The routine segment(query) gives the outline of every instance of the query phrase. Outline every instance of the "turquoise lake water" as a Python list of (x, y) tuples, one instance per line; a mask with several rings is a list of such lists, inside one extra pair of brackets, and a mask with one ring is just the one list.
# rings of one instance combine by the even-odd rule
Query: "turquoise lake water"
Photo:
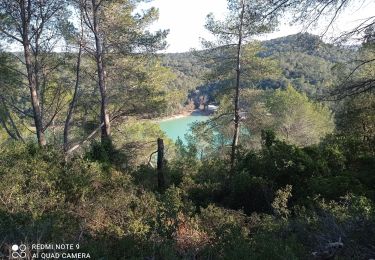
[(191, 115), (189, 116), (183, 117), (181, 118), (171, 119), (159, 122), (159, 125), (169, 138), (175, 141), (179, 138), (185, 143), (186, 143), (185, 134), (189, 132), (190, 130), (191, 125), (195, 122), (201, 122), (206, 120), (210, 117), (206, 116), (200, 115)]

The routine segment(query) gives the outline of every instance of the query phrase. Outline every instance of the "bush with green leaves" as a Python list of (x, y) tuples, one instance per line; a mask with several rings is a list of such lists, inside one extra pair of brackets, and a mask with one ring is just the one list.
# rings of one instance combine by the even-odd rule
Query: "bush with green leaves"
[[(96, 259), (198, 259), (308, 259), (314, 254), (324, 254), (329, 244), (340, 241), (345, 245), (333, 254), (344, 259), (364, 259), (374, 257), (373, 247), (375, 234), (374, 188), (374, 158), (368, 153), (353, 155), (351, 151), (362, 148), (345, 143), (345, 139), (329, 137), (321, 144), (302, 148), (279, 141), (271, 131), (263, 131), (260, 151), (240, 149), (235, 169), (231, 172), (225, 159), (208, 156), (200, 161), (193, 146), (177, 144), (176, 157), (167, 161), (165, 169), (166, 188), (163, 192), (157, 189), (157, 170), (148, 165), (136, 166), (132, 172), (121, 167), (122, 159), (118, 150), (94, 144), (86, 155), (72, 157), (67, 160), (59, 150), (52, 147), (40, 148), (33, 144), (14, 143), (10, 146), (0, 147), (0, 234), (6, 238), (0, 248), (3, 253), (11, 243), (54, 242), (69, 242), (78, 243)], [(102, 153), (114, 155), (105, 157)]]
[(5, 239), (1, 247), (18, 242), (28, 243), (43, 242), (62, 242), (79, 243), (85, 248), (90, 251), (95, 258), (108, 256), (112, 259), (116, 259), (126, 251), (131, 256), (143, 254), (141, 249), (144, 245), (151, 249), (151, 236), (156, 233), (156, 219), (159, 203), (155, 195), (135, 186), (130, 175), (124, 172), (120, 172), (106, 163), (96, 162), (76, 157), (66, 161), (62, 153), (52, 148), (40, 148), (32, 144), (26, 144), (14, 143), (13, 147), (2, 147), (0, 155), (0, 175), (2, 180), (0, 184), (0, 232)]

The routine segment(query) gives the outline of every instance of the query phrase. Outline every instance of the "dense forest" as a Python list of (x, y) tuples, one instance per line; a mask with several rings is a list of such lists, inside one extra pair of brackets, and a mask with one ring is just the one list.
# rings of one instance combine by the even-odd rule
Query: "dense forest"
[[(0, 259), (321, 259), (375, 259), (375, 16), (366, 18), (351, 29), (328, 41), (306, 32), (265, 41), (254, 40), (276, 30), (284, 16), (292, 15), (295, 23), (309, 26), (322, 20), (331, 22), (322, 26), (322, 36), (345, 9), (356, 8), (351, 0), (250, 0), (228, 0), (227, 17), (220, 19), (208, 13), (205, 26), (213, 37), (202, 41), (202, 49), (184, 53), (160, 53), (166, 48), (168, 30), (149, 31), (148, 27), (159, 19), (158, 8), (138, 9), (143, 0), (2, 0), (0, 7)], [(184, 140), (173, 141), (159, 126), (159, 121), (196, 112), (209, 119), (192, 124)], [(56, 245), (73, 245), (62, 250)]]
[[(323, 90), (332, 85), (336, 78), (333, 71), (335, 65), (342, 63), (348, 63), (355, 58), (356, 50), (356, 46), (337, 46), (323, 42), (320, 37), (306, 33), (302, 33), (257, 43), (262, 47), (256, 55), (266, 58), (270, 57), (277, 61), (277, 65), (281, 75), (275, 79), (263, 79), (258, 88), (265, 89), (273, 89), (284, 88), (289, 84), (301, 92), (315, 98), (317, 94), (322, 94)], [(170, 83), (171, 88), (175, 88), (181, 91), (186, 91), (179, 102), (180, 107), (188, 102), (187, 97), (193, 100), (196, 106), (199, 102), (199, 96), (207, 96), (206, 102), (219, 102), (215, 100), (215, 93), (220, 90), (222, 86), (217, 82), (208, 81), (204, 78), (209, 72), (212, 66), (204, 54), (206, 51), (169, 54), (162, 55), (162, 64), (172, 69), (173, 73), (177, 76), (175, 80)], [(179, 111), (177, 110), (170, 110), (173, 112)]]

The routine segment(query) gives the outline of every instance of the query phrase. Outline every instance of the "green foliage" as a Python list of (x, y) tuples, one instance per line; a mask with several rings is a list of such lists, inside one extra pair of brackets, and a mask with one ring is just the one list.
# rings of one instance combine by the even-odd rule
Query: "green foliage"
[[(355, 50), (348, 48), (342, 48), (323, 42), (319, 37), (307, 33), (305, 34), (297, 34), (261, 42), (254, 45), (249, 45), (251, 51), (245, 51), (244, 54), (249, 53), (252, 57), (249, 61), (254, 61), (254, 46), (256, 50), (255, 63), (261, 65), (253, 71), (248, 71), (242, 76), (246, 79), (258, 74), (259, 68), (264, 68), (266, 72), (273, 68), (273, 76), (261, 78), (255, 85), (263, 89), (271, 89), (284, 88), (292, 84), (298, 91), (305, 93), (310, 97), (320, 95), (337, 82), (337, 76), (347, 74), (343, 73), (336, 73), (334, 68), (338, 63), (343, 64), (347, 63), (354, 59), (357, 54)], [(172, 85), (178, 84), (178, 89), (183, 89), (185, 93), (195, 89), (200, 90), (198, 94), (192, 92), (189, 97), (196, 97), (202, 95), (208, 96), (210, 102), (219, 102), (218, 95), (223, 89), (228, 89), (228, 81), (224, 80), (227, 74), (223, 68), (233, 65), (233, 61), (228, 59), (228, 55), (234, 51), (229, 48), (224, 49), (203, 51), (193, 53), (171, 54), (163, 55), (163, 63), (177, 73), (177, 79), (172, 82)], [(249, 66), (246, 62), (243, 66)], [(269, 66), (262, 66), (267, 63)], [(246, 87), (250, 84), (243, 84)]]
[(208, 67), (209, 65), (197, 58), (194, 54), (189, 52), (190, 53), (162, 54), (160, 58), (163, 65), (171, 69), (174, 76), (167, 86), (168, 92), (167, 97), (168, 103), (168, 107), (165, 113), (167, 115), (179, 113), (185, 109), (189, 100), (194, 99), (193, 103), (196, 103), (197, 96), (195, 94), (195, 90), (204, 83), (204, 76), (208, 71)]
[(108, 95), (112, 97), (111, 109), (119, 113), (152, 117), (162, 114), (167, 108), (167, 101), (169, 98), (167, 94), (167, 87), (174, 77), (173, 73), (167, 68), (161, 65), (160, 61), (152, 56), (142, 55), (112, 56), (108, 55), (108, 70), (116, 72), (108, 78), (108, 83), (111, 87), (108, 91)]
[(261, 133), (264, 129), (269, 129), (273, 130), (278, 138), (300, 146), (305, 146), (318, 143), (323, 137), (334, 130), (334, 125), (331, 113), (327, 106), (314, 102), (308, 98), (305, 94), (301, 94), (289, 85), (285, 90), (267, 91), (249, 91), (243, 95), (246, 97), (246, 108), (247, 113), (245, 114), (244, 125), (250, 133), (251, 140), (250, 145), (256, 148), (260, 143), (255, 140), (260, 139)]
[(0, 87), (1, 91), (0, 98), (0, 141), (3, 141), (9, 138), (16, 140), (22, 140), (22, 136), (26, 136), (25, 129), (20, 124), (22, 117), (16, 114), (12, 109), (12, 105), (15, 106), (15, 105), (19, 106), (21, 102), (13, 97), (19, 95), (24, 95), (25, 91), (20, 88), (19, 84), (22, 80), (22, 77), (17, 73), (18, 65), (16, 58), (10, 54), (6, 53), (0, 52)]
[(174, 155), (174, 146), (172, 141), (166, 137), (164, 132), (160, 128), (158, 124), (149, 120), (140, 120), (136, 117), (132, 117), (116, 127), (117, 131), (113, 132), (113, 142), (117, 151), (121, 153), (122, 158), (118, 158), (122, 164), (121, 168), (125, 169), (136, 168), (138, 165), (151, 163), (152, 165), (156, 165), (156, 154), (152, 154), (157, 150), (157, 139), (161, 137), (164, 141), (167, 160)]
[[(1, 148), (0, 173), (2, 179), (0, 196), (2, 200), (1, 207), (1, 230), (3, 235), (14, 241), (22, 241), (36, 239), (40, 235), (38, 230), (44, 231), (46, 239), (55, 239), (61, 241), (59, 236), (64, 237), (65, 231), (61, 224), (71, 217), (69, 225), (65, 226), (66, 230), (71, 230), (77, 227), (76, 218), (69, 213), (62, 210), (67, 206), (64, 203), (66, 196), (62, 191), (65, 187), (62, 186), (61, 179), (63, 172), (61, 168), (62, 159), (56, 151), (43, 151), (32, 144), (26, 146), (15, 143), (12, 149)], [(70, 237), (66, 234), (66, 238)]]
[(33, 144), (24, 145), (15, 142), (13, 146), (1, 147), (0, 162), (1, 187), (0, 198), (0, 230), (11, 242), (18, 241), (29, 243), (36, 241), (70, 241), (78, 243), (95, 258), (105, 257), (109, 259), (154, 257), (160, 259), (183, 259), (197, 257), (219, 259), (296, 259), (307, 258), (315, 251), (324, 251), (328, 241), (338, 241), (340, 236), (345, 247), (336, 253), (343, 258), (354, 255), (360, 259), (370, 257), (374, 234), (374, 199), (372, 171), (375, 163), (368, 154), (351, 155), (350, 149), (354, 146), (344, 145), (345, 139), (330, 137), (319, 146), (301, 148), (279, 141), (271, 131), (263, 131), (263, 145), (261, 150), (255, 151), (242, 150), (234, 174), (230, 177), (227, 162), (221, 159), (208, 157), (201, 161), (197, 158), (195, 148), (178, 143), (177, 157), (169, 162), (165, 171), (168, 187), (162, 195), (156, 192), (156, 171), (146, 165), (131, 172), (125, 172), (112, 161), (114, 156), (105, 155), (110, 150), (116, 153), (114, 148), (94, 146), (87, 156), (90, 160), (75, 157), (66, 162), (59, 151), (47, 147), (43, 149)]
[[(13, 149), (6, 149), (2, 148), (0, 172), (2, 178), (1, 187), (0, 224), (2, 236), (9, 238), (11, 242), (20, 241), (27, 243), (33, 243), (33, 241), (55, 241), (56, 243), (66, 241), (78, 242), (76, 239), (84, 234), (82, 245), (90, 249), (95, 258), (108, 255), (114, 260), (127, 244), (130, 253), (140, 252), (134, 248), (142, 241), (146, 244), (145, 236), (152, 232), (153, 222), (156, 218), (156, 199), (154, 195), (135, 188), (129, 175), (117, 172), (113, 168), (103, 172), (103, 166), (99, 163), (76, 158), (67, 163), (57, 150), (49, 149), (41, 149), (34, 145), (25, 145), (15, 144)], [(111, 253), (111, 246), (115, 242), (120, 246)], [(94, 242), (99, 239), (103, 242), (100, 246)]]
[(235, 175), (231, 183), (230, 192), (228, 197), (224, 203), (230, 207), (236, 209), (243, 209), (245, 213), (258, 212), (270, 212), (270, 206), (272, 199), (272, 191), (268, 185), (267, 180), (262, 177), (257, 176), (253, 176), (245, 172), (242, 172)]
[(114, 155), (115, 151), (111, 139), (107, 139), (103, 142), (96, 142), (94, 141), (91, 146), (91, 150), (87, 153), (87, 158), (91, 160), (103, 162), (101, 163), (110, 163), (113, 158), (112, 156)]
[[(228, 162), (228, 146), (233, 130), (230, 126), (232, 93), (225, 91), (233, 85), (233, 60), (224, 59), (232, 56), (234, 49), (226, 48), (195, 53), (207, 57), (217, 57), (203, 62), (190, 54), (169, 54), (155, 59), (143, 54), (147, 45), (154, 51), (161, 47), (165, 33), (149, 34), (140, 32), (157, 17), (157, 11), (151, 8), (142, 15), (134, 16), (135, 4), (123, 0), (106, 3), (101, 13), (108, 43), (115, 43), (106, 56), (111, 111), (116, 111), (114, 115), (126, 119), (113, 125), (113, 138), (101, 143), (93, 142), (86, 153), (66, 159), (56, 147), (39, 148), (36, 144), (4, 143), (0, 148), (0, 234), (4, 239), (0, 252), (7, 253), (7, 243), (66, 242), (78, 243), (96, 259), (308, 259), (313, 252), (325, 252), (328, 242), (343, 241), (343, 248), (334, 253), (339, 259), (368, 259), (374, 257), (375, 215), (374, 207), (375, 193), (373, 135), (373, 93), (369, 92), (349, 98), (333, 106), (337, 127), (335, 133), (331, 112), (327, 106), (312, 101), (308, 96), (320, 93), (322, 88), (327, 88), (336, 81), (330, 69), (335, 61), (346, 62), (354, 52), (328, 45), (309, 35), (291, 36), (262, 43), (246, 45), (243, 49), (243, 83), (241, 93), (241, 143), (235, 168), (230, 172)], [(53, 130), (45, 133), (57, 143), (66, 109), (58, 106), (71, 98), (70, 85), (74, 76), (74, 54), (42, 56), (48, 67), (60, 64), (45, 80), (44, 105), (50, 109), (44, 113), (46, 121), (54, 115)], [(208, 123), (196, 124), (187, 138), (188, 143), (171, 143), (157, 125), (145, 119), (184, 110), (187, 100), (191, 106), (203, 95), (209, 102), (220, 101), (220, 110)], [(21, 113), (28, 113), (28, 104), (21, 100), (28, 94), (15, 83), (20, 79), (13, 72), (20, 67), (10, 56), (4, 55), (0, 65), (1, 98), (0, 117), (12, 134), (27, 135), (20, 123), (30, 126), (31, 122)], [(98, 127), (98, 95), (91, 77), (96, 69), (92, 60), (83, 54), (80, 94), (72, 126), (72, 141), (79, 141)], [(156, 138), (165, 139), (165, 167), (166, 191), (158, 193), (154, 156), (149, 157), (156, 149)], [(364, 65), (354, 77), (355, 82), (373, 77), (372, 65)], [(212, 21), (208, 25), (216, 33), (226, 25)], [(371, 42), (361, 49), (362, 55), (371, 57)], [(122, 39), (126, 43), (119, 46), (117, 36), (129, 35), (128, 28), (136, 33)], [(211, 73), (212, 84), (203, 85), (203, 74)], [(281, 88), (277, 90), (254, 90), (253, 86), (268, 89)], [(112, 54), (113, 50), (120, 51), (122, 55)], [(14, 111), (12, 105), (17, 106), (21, 111)], [(258, 32), (269, 28), (261, 27)]]
[(158, 210), (158, 218), (157, 216), (159, 233), (163, 236), (167, 238), (171, 239), (178, 227), (178, 219), (179, 213), (181, 213), (184, 206), (181, 194), (181, 190), (174, 186), (169, 187), (161, 197), (161, 207), (159, 212)]
[(248, 237), (249, 233), (246, 222), (246, 217), (239, 212), (231, 211), (210, 205), (206, 208), (201, 210), (200, 220), (209, 237), (213, 239), (212, 243), (203, 254), (204, 254), (205, 258), (224, 259), (247, 259), (251, 254), (251, 250), (249, 246), (249, 241)]
[(272, 207), (275, 213), (275, 215), (285, 218), (288, 218), (289, 214), (290, 216), (290, 212), (288, 209), (288, 201), (292, 195), (292, 187), (291, 185), (287, 185), (284, 189), (280, 189), (276, 191), (275, 198), (273, 202), (272, 203)]
[(351, 138), (365, 141), (367, 144), (366, 150), (374, 152), (373, 149), (375, 142), (375, 113), (373, 112), (375, 108), (375, 96), (373, 92), (368, 92), (353, 97), (347, 98), (338, 108), (336, 115), (336, 123), (338, 132), (346, 136)]
[(315, 103), (309, 100), (306, 95), (298, 93), (298, 92), (290, 86), (284, 91), (278, 90), (266, 100), (266, 106), (268, 107), (272, 117), (272, 127), (279, 138), (298, 145), (305, 146), (318, 143), (325, 135), (332, 132), (334, 128), (331, 113), (327, 107), (321, 104)]
[[(327, 135), (333, 132), (334, 128), (334, 123), (332, 113), (328, 107), (323, 104), (312, 101), (304, 94), (300, 93), (290, 86), (283, 90), (269, 91), (247, 89), (243, 91), (241, 118), (240, 128), (241, 127), (239, 139), (241, 144), (244, 148), (260, 149), (262, 145), (269, 146), (273, 139), (276, 137), (290, 144), (294, 144), (301, 147), (317, 144)], [(214, 154), (224, 157), (225, 153), (220, 155), (230, 143), (233, 127), (228, 123), (232, 121), (231, 111), (231, 107), (228, 96), (224, 96), (220, 103), (220, 109), (212, 119), (198, 125), (191, 132), (197, 136), (193, 139), (195, 144), (206, 142), (207, 148), (203, 150), (207, 155)], [(266, 132), (274, 134), (274, 137), (265, 134)], [(264, 139), (262, 144), (262, 135), (270, 140)]]

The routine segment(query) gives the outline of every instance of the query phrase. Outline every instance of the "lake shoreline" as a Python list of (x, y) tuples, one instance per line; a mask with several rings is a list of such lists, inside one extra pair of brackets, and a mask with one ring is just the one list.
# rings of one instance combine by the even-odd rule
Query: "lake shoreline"
[(199, 109), (194, 109), (196, 110), (189, 111), (185, 111), (175, 115), (171, 116), (163, 117), (155, 120), (158, 122), (162, 122), (177, 119), (186, 117), (191, 116), (208, 116), (212, 115), (212, 112), (208, 111), (204, 111)]
[(189, 111), (165, 118), (164, 120), (156, 122), (159, 126), (161, 130), (165, 133), (165, 136), (174, 141), (181, 140), (185, 144), (187, 144), (187, 140), (184, 138), (187, 134), (191, 133), (191, 128), (194, 123), (198, 122), (202, 122), (208, 120), (212, 114), (207, 111), (195, 110), (193, 111)]

